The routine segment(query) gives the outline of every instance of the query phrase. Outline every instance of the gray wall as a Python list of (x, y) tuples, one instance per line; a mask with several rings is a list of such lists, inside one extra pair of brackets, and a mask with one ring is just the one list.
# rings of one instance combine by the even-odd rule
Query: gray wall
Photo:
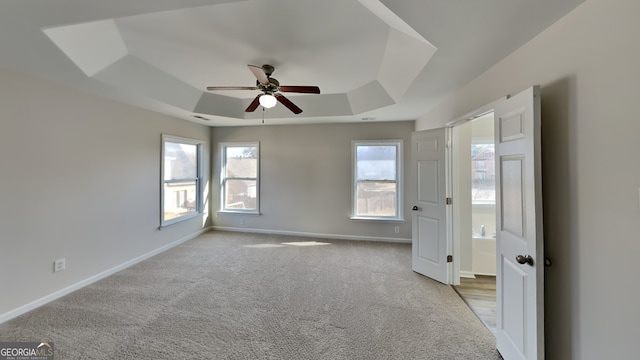
[(637, 306), (640, 290), (637, 284), (636, 261), (640, 256), (640, 208), (638, 194), (640, 183), (640, 136), (640, 121), (637, 104), (640, 93), (640, 49), (638, 45), (640, 2), (636, 0), (589, 0), (515, 52), (454, 94), (435, 110), (420, 118), (416, 123), (417, 130), (435, 128), (508, 94), (513, 94), (535, 84), (541, 85), (542, 115), (544, 227), (546, 252), (555, 264), (546, 270), (545, 282), (546, 334), (547, 359), (632, 359), (638, 356), (640, 332), (640, 313)]
[[(350, 220), (352, 176), (351, 141), (356, 140), (404, 139), (404, 173), (410, 173), (410, 137), (414, 127), (414, 121), (408, 122), (305, 125), (289, 125), (216, 128), (212, 130), (214, 151), (212, 180), (215, 188), (219, 182), (220, 165), (221, 161), (218, 144), (222, 142), (245, 141), (259, 141), (261, 156), (260, 182), (261, 192), (261, 215), (230, 214), (216, 212), (220, 207), (220, 193), (212, 190), (212, 211), (215, 228), (247, 231), (289, 233), (358, 239), (411, 241), (410, 194), (408, 186), (409, 176), (404, 176), (405, 222), (390, 222)], [(393, 231), (399, 226), (399, 234)]]
[[(22, 75), (0, 70), (0, 289), (0, 320), (8, 318), (30, 303), (83, 282), (92, 277), (197, 233), (208, 226), (206, 215), (158, 230), (160, 215), (160, 166), (161, 132), (210, 141), (209, 128), (107, 100)], [(53, 274), (53, 260), (66, 257), (67, 270)], [(209, 159), (207, 154), (205, 173), (209, 173)]]

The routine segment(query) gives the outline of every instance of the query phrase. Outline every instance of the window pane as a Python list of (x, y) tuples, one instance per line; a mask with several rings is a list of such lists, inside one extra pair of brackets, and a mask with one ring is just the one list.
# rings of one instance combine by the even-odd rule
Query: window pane
[(357, 146), (357, 165), (357, 180), (396, 180), (396, 157), (397, 148), (393, 145), (389, 146), (385, 145), (373, 145), (371, 146)]
[(197, 192), (197, 181), (184, 181), (186, 182), (174, 183), (164, 183), (164, 219), (165, 221), (173, 219), (177, 217), (185, 215), (189, 213), (193, 213), (197, 212), (197, 200), (196, 196)]
[(471, 148), (472, 177), (472, 201), (491, 201), (495, 202), (495, 152), (493, 144), (472, 144)]
[(226, 166), (225, 168), (226, 172), (225, 177), (232, 177), (257, 178), (257, 148), (254, 146), (243, 146), (241, 147), (226, 147)]
[(239, 180), (229, 179), (226, 181), (225, 194), (225, 199), (224, 209), (256, 209), (257, 182), (254, 180)]
[(397, 201), (397, 184), (394, 182), (357, 182), (357, 197), (356, 216), (397, 216), (397, 211), (396, 207)]
[(164, 165), (164, 180), (181, 179), (192, 179), (197, 177), (197, 145), (176, 143), (172, 142), (165, 142)]

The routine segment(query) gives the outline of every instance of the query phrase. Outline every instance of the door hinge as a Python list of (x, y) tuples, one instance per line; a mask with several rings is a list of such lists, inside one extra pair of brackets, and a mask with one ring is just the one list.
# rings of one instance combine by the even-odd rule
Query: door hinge
[(447, 197), (446, 200), (446, 205), (451, 205), (452, 203), (452, 199), (451, 197)]
[(452, 263), (453, 261), (453, 257), (452, 255), (448, 255), (447, 258), (447, 263)]

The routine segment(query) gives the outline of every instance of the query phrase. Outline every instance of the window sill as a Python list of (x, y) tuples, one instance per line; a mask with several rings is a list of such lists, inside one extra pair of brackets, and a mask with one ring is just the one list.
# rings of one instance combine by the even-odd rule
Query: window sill
[(472, 206), (477, 207), (487, 207), (487, 208), (491, 207), (495, 207), (496, 205), (495, 201), (473, 201), (472, 204)]
[(399, 223), (405, 222), (404, 218), (392, 217), (367, 217), (357, 216), (353, 216), (349, 218), (352, 220), (361, 221), (374, 221), (379, 222), (377, 221), (392, 222), (401, 222)]
[(254, 215), (258, 216), (262, 214), (258, 211), (250, 210), (252, 211), (233, 210), (218, 210), (217, 213), (220, 214), (235, 214), (250, 215)]
[(194, 213), (186, 215), (166, 221), (163, 221), (158, 229), (162, 229), (175, 224), (180, 223), (184, 221), (203, 216), (205, 214), (202, 212), (196, 212), (198, 213)]

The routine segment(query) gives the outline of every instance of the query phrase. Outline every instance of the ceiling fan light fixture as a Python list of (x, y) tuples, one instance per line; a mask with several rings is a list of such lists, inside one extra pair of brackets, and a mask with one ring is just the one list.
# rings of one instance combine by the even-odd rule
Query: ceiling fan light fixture
[[(206, 86), (207, 91), (228, 90), (260, 90), (261, 92), (251, 102), (245, 110), (245, 112), (254, 112), (261, 104), (265, 110), (272, 108), (279, 102), (296, 115), (302, 113), (302, 110), (290, 100), (280, 93), (285, 92), (315, 94), (320, 94), (320, 90), (318, 86), (281, 86), (277, 79), (269, 77), (274, 70), (272, 65), (264, 65), (260, 67), (253, 65), (248, 65), (249, 69), (256, 78), (256, 86)], [(273, 96), (275, 92), (277, 96)]]
[(277, 103), (277, 99), (273, 95), (269, 94), (264, 94), (266, 95), (262, 95), (259, 99), (260, 105), (261, 105), (265, 108), (269, 109), (274, 107)]

